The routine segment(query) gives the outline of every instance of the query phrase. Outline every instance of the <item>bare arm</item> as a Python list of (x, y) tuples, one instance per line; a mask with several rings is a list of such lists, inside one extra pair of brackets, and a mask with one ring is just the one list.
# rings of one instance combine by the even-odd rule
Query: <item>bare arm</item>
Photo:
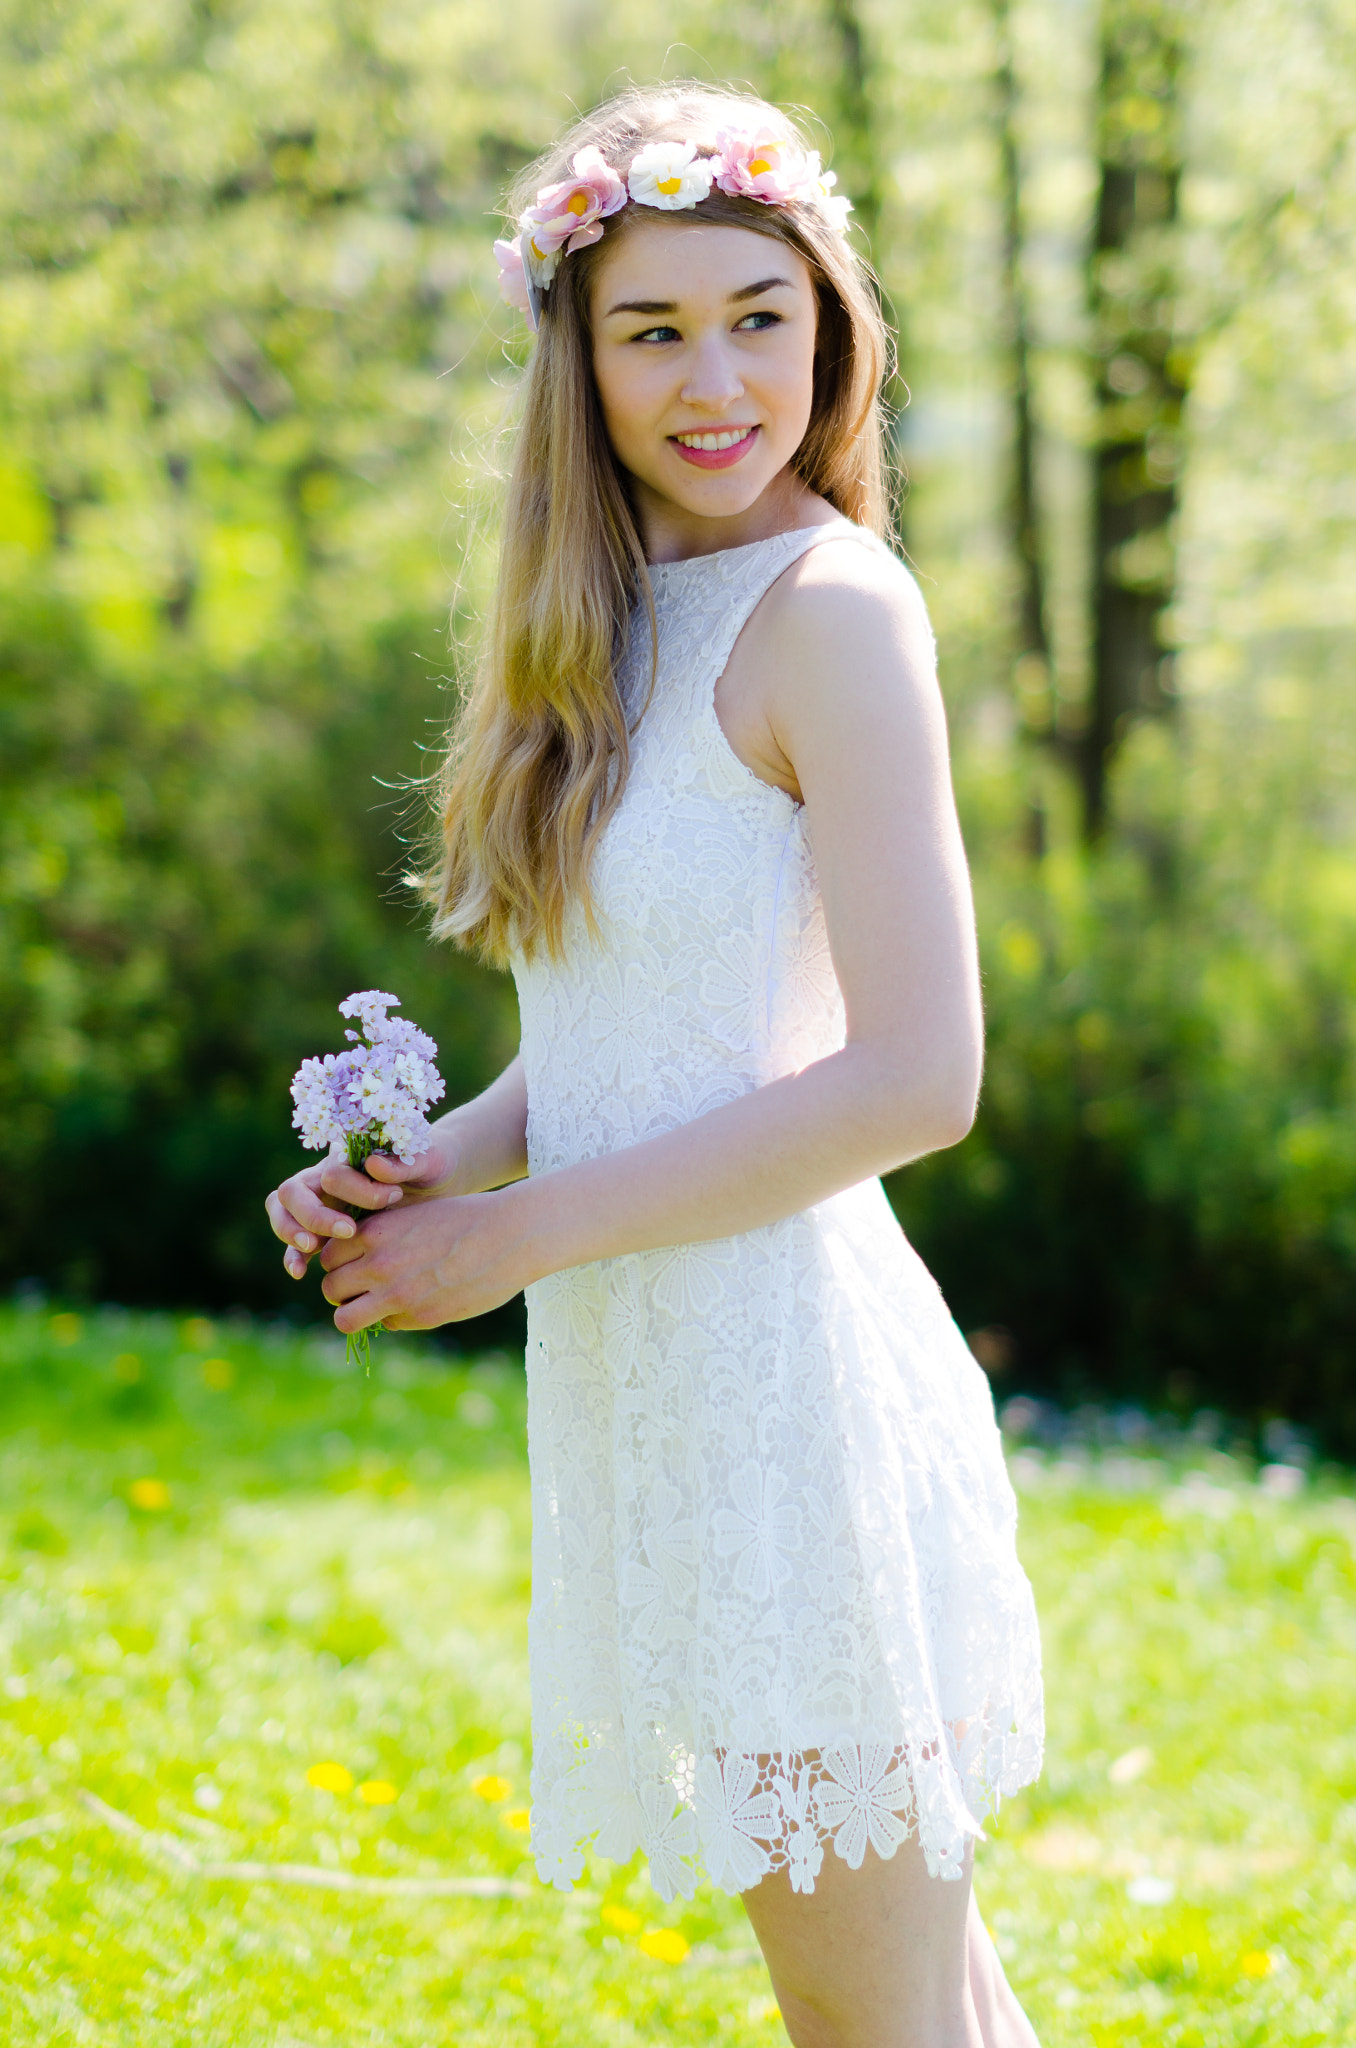
[(982, 1025), (972, 903), (949, 777), (944, 716), (923, 606), (907, 577), (854, 546), (815, 550), (774, 591), (758, 648), (759, 663), (778, 680), (768, 709), (775, 736), (803, 792), (835, 966), (847, 1008), (845, 1049), (660, 1137), (475, 1199), (366, 1225), (361, 1244), (331, 1248), (325, 1287), (342, 1330), (380, 1319), (416, 1327), (478, 1312), (547, 1273), (609, 1256), (734, 1234), (806, 1208), (840, 1190), (962, 1138), (973, 1118), (982, 1061)]
[(434, 1127), (435, 1136), (449, 1147), (456, 1159), (451, 1184), (437, 1191), (458, 1194), (474, 1193), (503, 1186), (524, 1177), (527, 1172), (526, 1130), (528, 1093), (520, 1054), (483, 1093), (442, 1117)]

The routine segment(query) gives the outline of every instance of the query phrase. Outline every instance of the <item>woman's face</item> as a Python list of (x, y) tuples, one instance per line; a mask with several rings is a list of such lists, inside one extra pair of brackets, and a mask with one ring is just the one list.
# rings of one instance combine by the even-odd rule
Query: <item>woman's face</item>
[(734, 226), (661, 218), (631, 222), (602, 256), (592, 280), (591, 315), (596, 383), (612, 448), (634, 482), (641, 524), (651, 553), (669, 537), (727, 541), (701, 532), (704, 522), (733, 520), (750, 511), (783, 473), (806, 433), (812, 405), (817, 306), (810, 269), (795, 251), (768, 236)]

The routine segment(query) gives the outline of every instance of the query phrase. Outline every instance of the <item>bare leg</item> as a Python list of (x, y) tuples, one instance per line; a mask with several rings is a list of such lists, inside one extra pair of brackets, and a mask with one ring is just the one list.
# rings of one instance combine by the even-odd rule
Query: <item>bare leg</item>
[(930, 1878), (917, 1842), (907, 1842), (885, 1863), (869, 1849), (863, 1867), (855, 1872), (828, 1850), (813, 1895), (794, 1894), (785, 1871), (776, 1872), (742, 1897), (767, 1963), (782, 2016), (794, 2048), (1038, 2048), (1035, 2034), (1012, 1993), (972, 1898), (969, 1866), (959, 1882)]
[(968, 1928), (968, 1962), (970, 1990), (985, 2048), (1040, 2048), (1032, 2026), (1007, 1982), (1001, 1961), (981, 1917), (972, 1892)]
[(795, 1894), (783, 1869), (743, 1894), (746, 1910), (768, 1965), (781, 2013), (794, 2048), (986, 2048), (970, 1988), (968, 1964), (969, 1870), (956, 1882), (930, 1878), (918, 1843), (909, 1840), (886, 1862), (869, 1850), (862, 1868), (854, 1872), (828, 1849), (812, 1895)]

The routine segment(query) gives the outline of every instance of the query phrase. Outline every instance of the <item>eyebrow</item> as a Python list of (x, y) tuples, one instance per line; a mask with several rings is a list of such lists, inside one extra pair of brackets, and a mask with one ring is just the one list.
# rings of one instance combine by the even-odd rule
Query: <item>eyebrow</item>
[[(620, 302), (609, 308), (606, 317), (624, 313), (652, 316), (672, 314), (680, 310), (676, 301), (633, 300)], [(750, 284), (728, 295), (727, 303), (734, 304), (758, 297), (773, 289), (794, 289), (792, 282), (787, 278), (777, 275)]]

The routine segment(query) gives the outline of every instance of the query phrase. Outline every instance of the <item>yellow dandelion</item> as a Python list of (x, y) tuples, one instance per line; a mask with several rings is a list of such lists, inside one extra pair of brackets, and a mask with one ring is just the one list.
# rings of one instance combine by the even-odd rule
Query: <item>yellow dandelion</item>
[(1242, 1955), (1240, 1967), (1243, 1975), (1260, 1980), (1271, 1974), (1274, 1967), (1270, 1956), (1265, 1952), (1253, 1950)]
[(506, 1812), (503, 1816), (506, 1825), (515, 1831), (525, 1833), (530, 1830), (531, 1822), (530, 1808), (518, 1808)]
[(387, 1781), (371, 1780), (359, 1784), (357, 1788), (358, 1796), (364, 1803), (371, 1805), (387, 1805), (395, 1802), (399, 1795), (396, 1787)]
[(148, 1512), (157, 1512), (166, 1509), (170, 1503), (170, 1490), (166, 1483), (158, 1478), (144, 1477), (132, 1482), (128, 1490), (129, 1499), (136, 1508)]
[(129, 1385), (137, 1383), (142, 1378), (142, 1362), (138, 1355), (128, 1352), (123, 1352), (114, 1357), (111, 1368), (113, 1376), (120, 1384)]
[(68, 1312), (52, 1315), (49, 1324), (49, 1333), (54, 1343), (63, 1348), (78, 1341), (82, 1333), (82, 1320), (79, 1315)]
[(307, 1769), (307, 1780), (314, 1787), (336, 1794), (346, 1794), (353, 1789), (355, 1780), (352, 1773), (342, 1765), (334, 1761), (322, 1761)]
[(642, 1926), (641, 1916), (625, 1906), (608, 1904), (601, 1908), (600, 1917), (605, 1924), (621, 1935), (632, 1935), (638, 1933)]
[(643, 1952), (655, 1959), (675, 1965), (684, 1961), (690, 1950), (690, 1945), (678, 1931), (670, 1928), (651, 1928), (641, 1935), (638, 1945)]
[(201, 1368), (201, 1376), (208, 1389), (223, 1391), (231, 1387), (234, 1380), (234, 1367), (228, 1359), (217, 1357), (206, 1359)]
[(510, 1780), (500, 1775), (491, 1774), (478, 1777), (472, 1783), (472, 1790), (489, 1803), (496, 1803), (506, 1799), (511, 1795), (513, 1788)]

